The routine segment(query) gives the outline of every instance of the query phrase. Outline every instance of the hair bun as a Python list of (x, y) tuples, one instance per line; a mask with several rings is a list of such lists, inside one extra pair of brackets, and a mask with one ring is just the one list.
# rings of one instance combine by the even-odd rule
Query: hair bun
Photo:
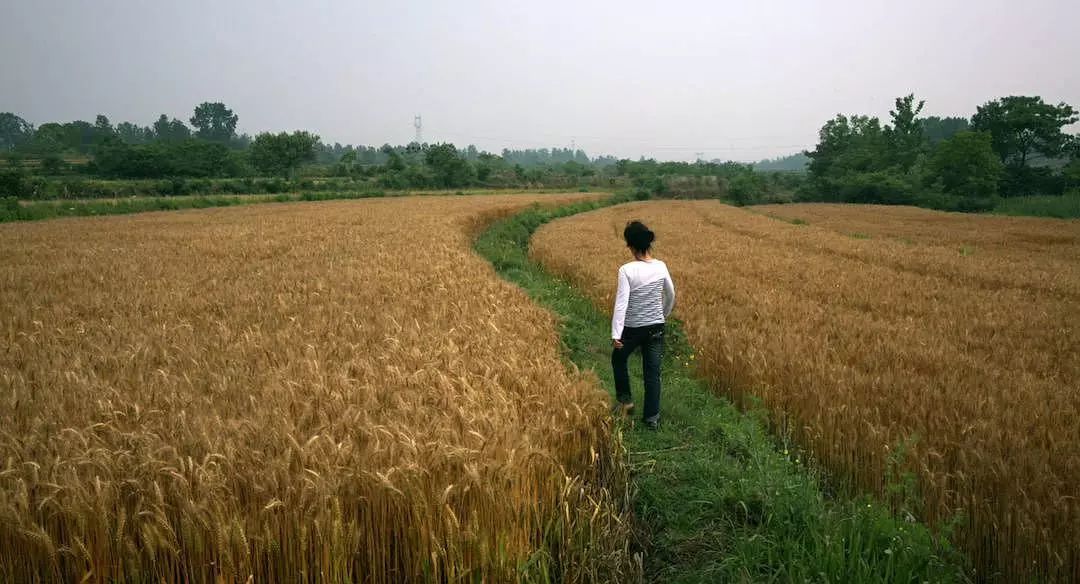
[(652, 243), (655, 239), (655, 233), (648, 228), (641, 222), (636, 220), (628, 223), (623, 233), (624, 238), (628, 246), (637, 252), (642, 254), (647, 253)]

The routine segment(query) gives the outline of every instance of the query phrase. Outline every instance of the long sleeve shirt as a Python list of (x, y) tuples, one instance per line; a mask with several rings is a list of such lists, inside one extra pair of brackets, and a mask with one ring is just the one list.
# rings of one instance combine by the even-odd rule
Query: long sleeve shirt
[(665, 263), (659, 260), (636, 260), (620, 266), (612, 320), (612, 339), (621, 339), (624, 327), (639, 327), (664, 323), (675, 306), (675, 291), (672, 279)]

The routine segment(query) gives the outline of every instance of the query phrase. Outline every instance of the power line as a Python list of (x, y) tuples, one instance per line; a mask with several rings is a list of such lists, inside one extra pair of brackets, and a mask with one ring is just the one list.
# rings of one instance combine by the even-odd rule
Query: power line
[[(646, 141), (642, 141), (637, 144), (644, 144), (648, 150), (681, 151), (696, 153), (706, 153), (712, 151), (755, 150), (786, 149), (808, 149), (813, 148), (814, 144), (777, 144), (746, 146), (730, 145), (717, 145), (707, 146), (703, 145), (687, 146), (652, 146)], [(507, 137), (487, 136), (482, 136), (453, 132), (439, 132), (443, 135), (471, 140), (481, 140), (497, 142), (514, 145), (531, 144), (545, 146), (549, 146), (558, 141), (544, 141), (529, 139), (516, 139)], [(617, 138), (608, 139), (597, 138), (593, 141), (604, 141), (617, 144), (625, 142)], [(576, 139), (570, 143), (576, 146)]]

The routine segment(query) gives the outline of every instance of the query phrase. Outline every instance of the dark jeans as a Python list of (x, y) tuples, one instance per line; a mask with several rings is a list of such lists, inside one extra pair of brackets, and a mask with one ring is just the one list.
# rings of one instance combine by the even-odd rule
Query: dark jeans
[(623, 348), (613, 350), (611, 358), (616, 389), (617, 400), (622, 403), (632, 403), (632, 399), (628, 369), (628, 359), (637, 348), (641, 348), (645, 393), (643, 417), (646, 421), (658, 421), (661, 389), (661, 365), (664, 343), (664, 324), (658, 324), (642, 327), (625, 327), (622, 336)]

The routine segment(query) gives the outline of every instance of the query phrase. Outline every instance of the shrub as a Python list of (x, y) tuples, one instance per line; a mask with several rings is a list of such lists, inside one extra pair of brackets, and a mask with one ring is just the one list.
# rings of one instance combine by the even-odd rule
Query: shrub
[(27, 185), (25, 173), (19, 168), (14, 170), (6, 170), (0, 171), (0, 196), (16, 198), (28, 198), (26, 192)]

